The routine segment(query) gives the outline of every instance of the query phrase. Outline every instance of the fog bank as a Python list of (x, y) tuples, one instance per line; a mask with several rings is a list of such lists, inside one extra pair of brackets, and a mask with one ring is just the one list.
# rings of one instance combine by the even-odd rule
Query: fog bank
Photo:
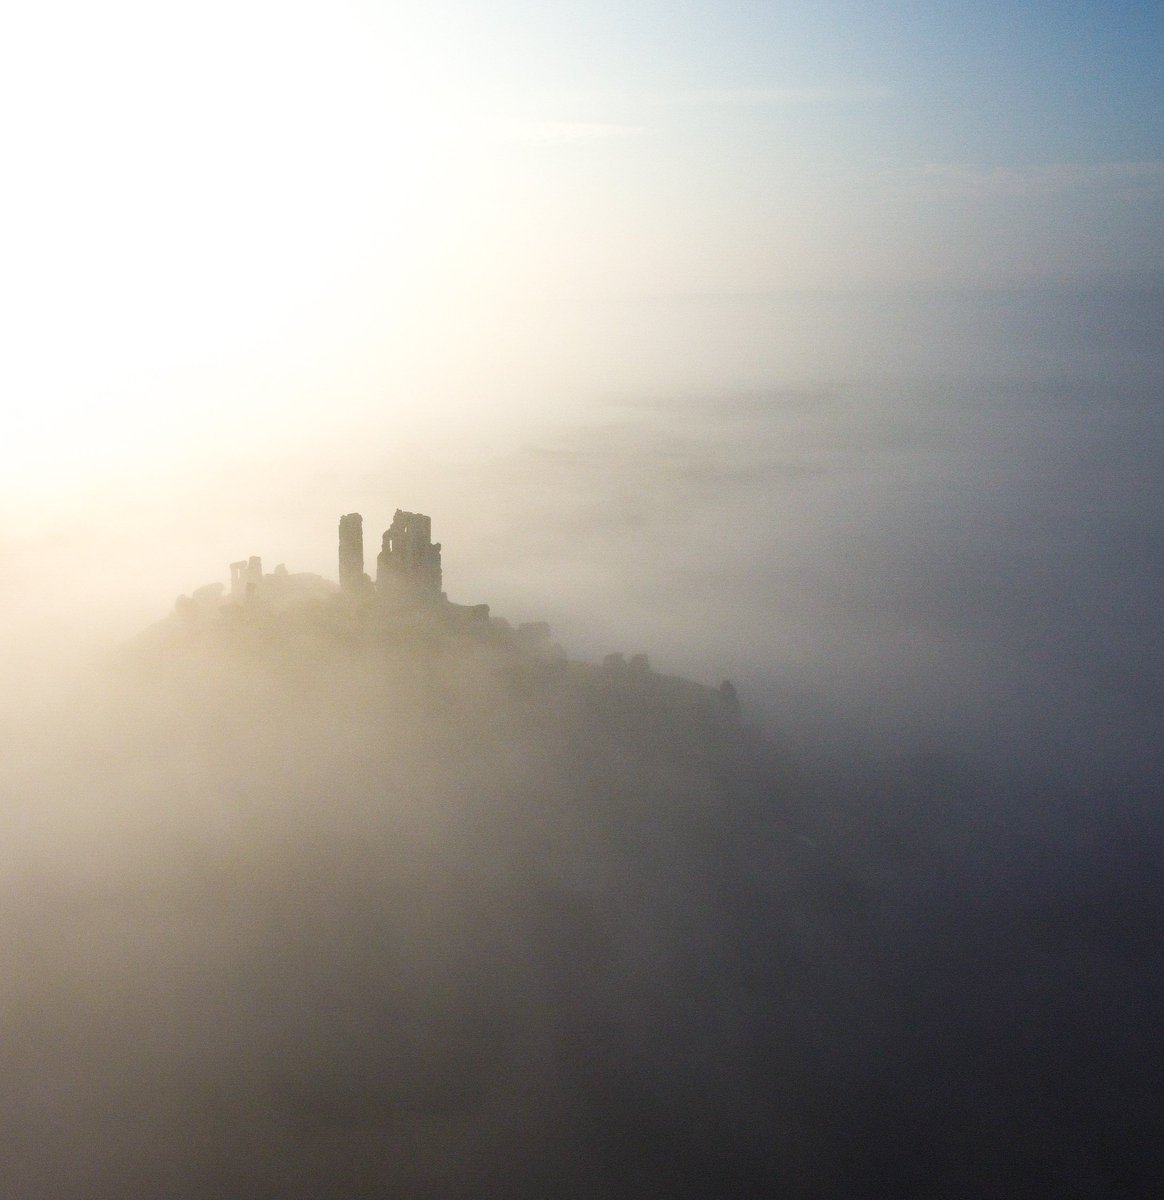
[[(391, 414), (347, 444), (216, 451), (167, 479), (155, 466), (34, 509), (5, 511), (3, 752), (5, 1036), (3, 1157), (11, 1196), (404, 1195), (851, 1195), (887, 1185), (897, 1194), (1134, 1194), (1161, 1170), (1154, 1119), (1163, 1085), (1145, 1040), (1162, 995), (1151, 946), (1160, 906), (1159, 596), (1163, 580), (1159, 353), (1150, 337), (1157, 295), (821, 302), (786, 308), (734, 299), (642, 307), (641, 379), (614, 369), (636, 342), (608, 340), (610, 389), (597, 367), (563, 407), (445, 443)], [(292, 627), (125, 645), (187, 593), (249, 553), (334, 578), (336, 517), (364, 511), (371, 547), (397, 505), (432, 512), (450, 597), (516, 621), (548, 619), (571, 660), (570, 685), (487, 644), (421, 637), (378, 644)], [(673, 675), (713, 688), (731, 677), (744, 704), (736, 723)], [(613, 680), (599, 664), (610, 651), (649, 655), (652, 674)], [(803, 356), (782, 374), (776, 362), (791, 343)]]

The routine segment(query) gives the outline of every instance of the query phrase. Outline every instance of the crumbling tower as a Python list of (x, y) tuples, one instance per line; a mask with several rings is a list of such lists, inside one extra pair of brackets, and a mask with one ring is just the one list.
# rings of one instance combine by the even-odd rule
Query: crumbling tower
[(230, 564), (231, 580), (231, 595), (234, 600), (240, 602), (252, 599), (263, 582), (261, 558), (257, 556), (252, 556), (247, 560), (242, 560)]
[(441, 545), (431, 543), (431, 518), (427, 515), (407, 512), (397, 509), (391, 526), (383, 535), (382, 549), (377, 559), (376, 589), (384, 599), (438, 600), (442, 595)]
[(369, 583), (364, 571), (364, 556), (362, 518), (360, 513), (352, 513), (341, 516), (339, 524), (339, 580), (342, 590), (346, 592), (359, 592)]

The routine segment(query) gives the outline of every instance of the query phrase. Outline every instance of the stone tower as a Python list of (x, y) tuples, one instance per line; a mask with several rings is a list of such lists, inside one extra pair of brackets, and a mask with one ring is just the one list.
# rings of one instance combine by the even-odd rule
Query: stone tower
[(362, 590), (368, 581), (364, 573), (364, 556), (362, 518), (360, 513), (351, 513), (341, 516), (339, 524), (339, 580), (342, 590), (346, 592), (356, 592)]
[(427, 515), (407, 512), (397, 509), (391, 526), (383, 535), (382, 550), (377, 559), (376, 587), (382, 598), (405, 600), (438, 600), (442, 595), (441, 545), (431, 541), (431, 519)]
[(261, 557), (252, 556), (248, 559), (229, 564), (231, 576), (231, 598), (239, 602), (250, 600), (255, 596), (263, 581)]

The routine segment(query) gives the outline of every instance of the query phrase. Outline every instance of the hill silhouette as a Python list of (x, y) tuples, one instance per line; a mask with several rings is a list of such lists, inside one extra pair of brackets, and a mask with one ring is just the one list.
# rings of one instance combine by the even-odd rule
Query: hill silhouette
[[(541, 624), (514, 628), (482, 607), (450, 604), (439, 588), (439, 559), (417, 514), (420, 584), (396, 563), (374, 585), (355, 558), (350, 513), (341, 527), (341, 583), (235, 563), (231, 588), (201, 588), (26, 733), (9, 783), (29, 785), (14, 813), (3, 938), (8, 971), (0, 1144), (10, 1196), (482, 1197), (799, 1196), (973, 1194), (1001, 1179), (1014, 1194), (1081, 1195), (1144, 1176), (1157, 1150), (1136, 1110), (1152, 1089), (1120, 1032), (1064, 1050), (1053, 995), (1143, 896), (1135, 885), (1070, 954), (1046, 949), (1075, 918), (1034, 902), (1003, 912), (970, 902), (968, 838), (989, 836), (988, 780), (930, 753), (854, 777), (793, 759), (743, 718), (733, 690), (657, 674), (641, 656), (573, 662)], [(1073, 1071), (1103, 1052), (1115, 1093), (1086, 1108), (1072, 1089), (1049, 1095), (1047, 1072)], [(1025, 986), (1010, 1022), (999, 1021), (995, 1002)], [(1097, 992), (1080, 1000), (1078, 1021), (1102, 1007)]]

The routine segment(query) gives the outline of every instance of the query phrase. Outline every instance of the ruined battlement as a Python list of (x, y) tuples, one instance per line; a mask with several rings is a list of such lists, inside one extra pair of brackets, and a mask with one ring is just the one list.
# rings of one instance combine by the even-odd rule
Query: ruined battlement
[[(390, 604), (440, 601), (445, 598), (442, 589), (441, 545), (431, 540), (431, 518), (427, 515), (397, 509), (390, 527), (382, 534), (382, 547), (376, 561), (375, 593), (378, 599)], [(363, 518), (358, 512), (340, 517), (338, 555), (339, 581), (343, 593), (353, 596), (369, 594), (373, 584), (364, 571)]]
[(355, 593), (366, 591), (370, 585), (370, 581), (364, 570), (363, 521), (361, 514), (351, 513), (341, 516), (339, 524), (339, 550), (338, 575), (341, 588), (344, 592)]
[[(382, 547), (376, 561), (376, 576), (374, 582), (364, 570), (363, 516), (357, 512), (341, 515), (338, 526), (338, 575), (340, 595), (363, 606), (372, 604), (389, 612), (402, 609), (439, 609), (458, 624), (488, 622), (488, 605), (450, 605), (442, 587), (441, 545), (431, 540), (431, 518), (426, 514), (396, 510), (390, 527), (382, 534)], [(299, 599), (318, 598), (336, 591), (336, 585), (316, 575), (304, 573), (290, 574), (281, 563), (272, 574), (264, 574), (261, 557), (255, 556), (230, 563), (229, 602), (239, 607), (283, 608)]]
[(498, 683), (509, 695), (533, 696), (541, 688), (568, 687), (601, 696), (604, 704), (639, 703), (648, 692), (664, 704), (740, 720), (740, 705), (733, 686), (726, 681), (718, 690), (677, 677), (655, 673), (644, 654), (609, 653), (600, 665), (570, 662), (545, 621), (524, 622), (515, 628), (505, 618), (491, 615), (489, 604), (451, 603), (442, 589), (441, 545), (431, 539), (431, 517), (397, 508), (383, 539), (374, 582), (364, 571), (363, 519), (361, 513), (344, 513), (338, 521), (338, 583), (311, 572), (289, 572), (282, 562), (266, 575), (259, 555), (231, 562), (229, 594), (221, 583), (209, 584), (177, 599), (170, 630), (257, 638), (261, 645), (273, 645), (282, 634), (298, 638), (306, 635), (347, 645), (364, 644), (406, 653), (420, 645), (459, 647), (465, 654), (492, 654)]
[(253, 597), (263, 578), (261, 557), (252, 555), (249, 559), (229, 564), (231, 599), (241, 602)]
[(376, 590), (379, 596), (386, 601), (405, 600), (437, 600), (443, 598), (442, 585), (441, 545), (431, 541), (431, 517), (396, 509), (390, 528), (382, 534), (382, 549), (377, 558)]

